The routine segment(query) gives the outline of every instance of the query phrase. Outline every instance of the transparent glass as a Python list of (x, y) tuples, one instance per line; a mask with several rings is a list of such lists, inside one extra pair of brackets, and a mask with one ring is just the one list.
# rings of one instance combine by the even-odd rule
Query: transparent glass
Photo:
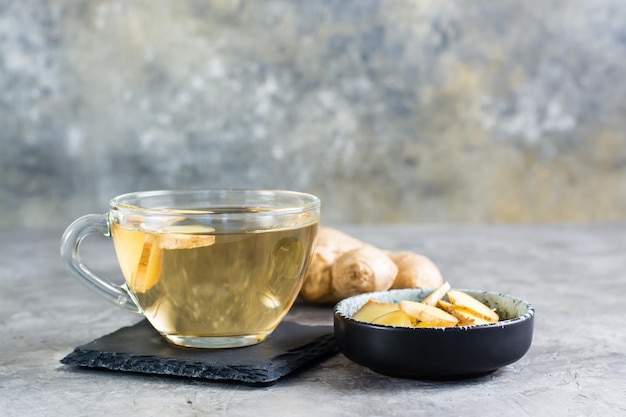
[[(61, 255), (69, 272), (106, 299), (130, 311), (144, 315), (156, 330), (172, 343), (188, 347), (209, 348), (239, 347), (259, 343), (273, 331), (294, 303), (300, 289), (316, 238), (320, 214), (320, 200), (313, 195), (283, 190), (194, 190), (190, 191), (155, 191), (126, 194), (111, 199), (109, 212), (102, 215), (91, 214), (79, 218), (66, 229), (61, 242)], [(91, 232), (111, 236), (125, 283), (120, 286), (98, 275), (82, 262), (79, 251), (81, 240)]]

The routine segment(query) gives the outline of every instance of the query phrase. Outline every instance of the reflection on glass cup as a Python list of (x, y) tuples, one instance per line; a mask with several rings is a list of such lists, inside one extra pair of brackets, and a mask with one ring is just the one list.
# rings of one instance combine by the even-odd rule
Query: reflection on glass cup
[[(194, 191), (155, 191), (126, 194), (111, 199), (109, 213), (102, 215), (91, 214), (81, 217), (68, 227), (61, 242), (61, 255), (70, 273), (112, 302), (129, 310), (144, 315), (156, 330), (172, 343), (183, 346), (203, 348), (220, 348), (246, 346), (261, 342), (275, 329), (293, 304), (299, 292), (317, 234), (320, 212), (320, 200), (313, 195), (288, 191), (266, 190), (198, 190)], [(90, 233), (101, 233), (112, 238), (125, 284), (120, 286), (97, 275), (81, 261), (79, 251), (81, 240)]]

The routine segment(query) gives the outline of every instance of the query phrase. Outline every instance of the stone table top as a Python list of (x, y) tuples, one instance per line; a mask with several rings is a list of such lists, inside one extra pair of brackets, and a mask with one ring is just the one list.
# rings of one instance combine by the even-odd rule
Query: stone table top
[[(536, 309), (535, 332), (532, 347), (521, 360), (482, 378), (449, 382), (406, 380), (379, 375), (337, 354), (270, 387), (251, 387), (234, 384), (75, 368), (62, 365), (59, 361), (75, 347), (138, 321), (138, 317), (100, 298), (65, 272), (58, 250), (61, 231), (0, 230), (0, 414), (4, 416), (39, 416), (218, 415), (241, 416), (287, 415), (294, 416), (433, 416), (437, 415), (492, 416), (603, 416), (626, 415), (626, 339), (624, 299), (626, 295), (626, 224), (589, 224), (585, 225), (407, 225), (338, 227), (354, 236), (389, 250), (414, 250), (432, 258), (453, 287), (502, 291), (530, 301)], [(104, 276), (119, 275), (111, 243), (107, 238), (91, 236), (83, 244), (83, 259)], [(305, 306), (290, 318), (306, 324), (332, 324), (331, 307)]]

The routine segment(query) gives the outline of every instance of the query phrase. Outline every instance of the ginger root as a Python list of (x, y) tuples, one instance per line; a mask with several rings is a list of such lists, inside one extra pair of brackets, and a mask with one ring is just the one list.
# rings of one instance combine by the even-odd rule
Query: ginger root
[(393, 289), (408, 288), (438, 288), (443, 282), (442, 276), (439, 270), (436, 266), (430, 259), (423, 255), (408, 251), (394, 252), (389, 253), (389, 257), (398, 267), (399, 271), (391, 288)]
[(302, 286), (300, 292), (301, 297), (307, 301), (317, 303), (332, 303), (339, 300), (333, 293), (332, 287), (331, 266), (334, 262), (336, 258), (345, 252), (363, 245), (363, 242), (335, 229), (326, 227), (321, 227), (318, 232), (317, 243)]
[(331, 267), (331, 275), (333, 278), (331, 282), (333, 293), (337, 298), (344, 298), (365, 292), (380, 291), (389, 289), (392, 285), (398, 273), (398, 267), (385, 252), (371, 245), (364, 245), (346, 252), (337, 258)]
[(320, 227), (316, 246), (299, 295), (307, 302), (325, 304), (334, 303), (344, 298), (361, 293), (375, 291), (383, 291), (392, 288), (436, 288), (444, 282), (435, 264), (425, 256), (410, 251), (394, 252), (387, 252), (350, 236), (338, 230), (328, 227)]

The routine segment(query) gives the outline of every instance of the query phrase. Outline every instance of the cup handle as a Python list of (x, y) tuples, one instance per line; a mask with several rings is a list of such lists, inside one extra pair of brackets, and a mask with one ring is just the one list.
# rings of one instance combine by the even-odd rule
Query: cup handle
[(88, 235), (92, 233), (100, 233), (105, 236), (110, 236), (110, 229), (107, 215), (99, 214), (88, 214), (76, 220), (67, 228), (62, 237), (60, 253), (68, 272), (91, 289), (113, 303), (126, 309), (134, 313), (142, 314), (140, 309), (133, 301), (122, 285), (118, 285), (110, 281), (100, 277), (82, 262), (79, 251), (79, 247), (83, 239)]

